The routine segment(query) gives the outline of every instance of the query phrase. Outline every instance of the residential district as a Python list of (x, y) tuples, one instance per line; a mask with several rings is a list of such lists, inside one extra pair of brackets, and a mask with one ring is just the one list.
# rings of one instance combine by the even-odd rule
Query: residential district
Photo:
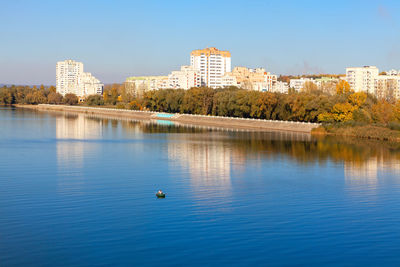
[[(318, 78), (308, 78), (302, 77), (283, 80), (262, 68), (235, 67), (231, 70), (231, 52), (223, 51), (212, 47), (199, 50), (193, 50), (190, 55), (190, 66), (181, 66), (180, 70), (173, 71), (167, 76), (138, 76), (128, 77), (125, 82), (126, 91), (134, 95), (140, 95), (144, 92), (150, 90), (173, 89), (183, 89), (187, 90), (194, 87), (201, 87), (206, 86), (214, 89), (233, 86), (248, 90), (271, 92), (287, 93), (291, 90), (298, 92), (310, 86), (327, 92), (334, 91), (335, 86), (339, 81), (344, 80), (348, 82), (351, 89), (357, 92), (364, 92), (372, 94), (380, 98), (386, 98), (390, 97), (400, 99), (400, 71), (392, 70), (380, 73), (378, 68), (374, 66), (352, 67), (346, 69), (346, 75), (322, 75)], [(56, 63), (56, 91), (63, 95), (70, 93), (75, 94), (81, 98), (95, 94), (102, 94), (104, 85), (90, 73), (83, 71), (83, 63), (72, 60), (67, 60)]]

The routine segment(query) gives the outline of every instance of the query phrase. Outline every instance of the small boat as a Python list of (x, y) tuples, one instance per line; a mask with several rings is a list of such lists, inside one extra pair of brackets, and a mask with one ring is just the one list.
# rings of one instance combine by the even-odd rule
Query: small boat
[(156, 194), (157, 198), (165, 198), (165, 193), (163, 193), (160, 189)]

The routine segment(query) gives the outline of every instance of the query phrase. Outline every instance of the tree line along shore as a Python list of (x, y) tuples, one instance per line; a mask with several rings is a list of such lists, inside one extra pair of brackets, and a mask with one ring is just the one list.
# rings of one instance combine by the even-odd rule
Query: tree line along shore
[(0, 88), (0, 105), (24, 104), (28, 105), (47, 104), (57, 104), (112, 107), (120, 109), (143, 110), (161, 112), (247, 118), (288, 121), (322, 123), (322, 127), (312, 130), (316, 134), (342, 135), (385, 140), (400, 141), (400, 100), (388, 99), (378, 99), (374, 96), (363, 92), (352, 92), (347, 82), (342, 81), (337, 84), (335, 93), (329, 93), (321, 91), (311, 85), (305, 86), (301, 92), (291, 92), (287, 94), (244, 90), (234, 87), (215, 89), (204, 87), (192, 88), (188, 90), (174, 89), (157, 90), (144, 92), (140, 95), (127, 92), (123, 85), (117, 84), (106, 86), (103, 95), (93, 95), (86, 97), (85, 102), (79, 102), (79, 98), (73, 94), (62, 95), (56, 92), (55, 87), (35, 86), (5, 86)]

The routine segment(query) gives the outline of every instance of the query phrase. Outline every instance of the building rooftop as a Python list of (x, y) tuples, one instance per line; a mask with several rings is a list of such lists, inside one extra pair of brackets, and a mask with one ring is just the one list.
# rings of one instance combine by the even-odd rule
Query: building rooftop
[(193, 50), (191, 53), (192, 56), (199, 56), (202, 54), (207, 55), (205, 56), (216, 55), (220, 55), (224, 57), (231, 57), (231, 55), (229, 51), (224, 51), (216, 49), (218, 48), (212, 47), (210, 47), (208, 48), (196, 50)]
[(168, 76), (135, 76), (131, 77), (129, 77), (125, 80), (127, 81), (136, 80), (148, 80), (159, 79), (168, 78)]

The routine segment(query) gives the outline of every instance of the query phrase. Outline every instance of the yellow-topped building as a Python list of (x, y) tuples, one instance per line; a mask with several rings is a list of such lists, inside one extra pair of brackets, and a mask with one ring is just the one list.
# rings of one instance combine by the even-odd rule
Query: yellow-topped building
[(218, 49), (214, 47), (210, 47), (210, 48), (201, 49), (197, 50), (193, 50), (191, 53), (191, 56), (199, 56), (204, 55), (208, 56), (215, 55), (220, 55), (224, 57), (231, 57), (231, 53), (228, 51), (224, 51), (218, 50)]
[(197, 50), (192, 50), (190, 58), (191, 66), (200, 71), (201, 83), (202, 86), (208, 86), (214, 88), (222, 87), (223, 86), (221, 78), (225, 75), (225, 73), (231, 71), (231, 53), (228, 51), (223, 51), (213, 47), (203, 49)]

